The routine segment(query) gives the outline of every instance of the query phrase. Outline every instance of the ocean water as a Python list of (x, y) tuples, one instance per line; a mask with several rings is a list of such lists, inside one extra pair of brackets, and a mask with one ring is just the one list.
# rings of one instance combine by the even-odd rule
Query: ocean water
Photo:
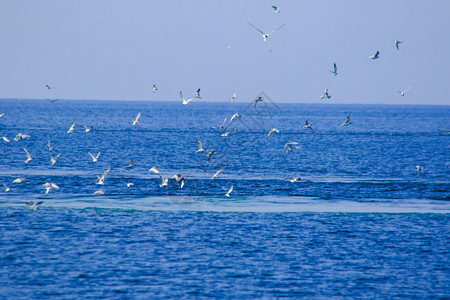
[[(361, 298), (450, 298), (449, 244), (450, 202), (450, 108), (446, 106), (410, 106), (310, 104), (281, 104), (266, 98), (254, 108), (250, 102), (218, 103), (194, 102), (186, 107), (178, 102), (60, 101), (0, 99), (0, 136), (6, 136), (11, 142), (0, 141), (0, 182), (9, 187), (11, 191), (0, 190), (0, 298), (16, 299), (43, 298), (300, 298), (356, 297)], [(170, 183), (162, 188), (160, 176), (148, 170), (155, 165)], [(183, 188), (170, 179), (177, 172), (186, 179)], [(36, 211), (30, 211), (23, 202), (44, 201)], [(296, 141), (298, 148), (289, 153), (284, 145)], [(97, 184), (97, 178), (110, 168), (103, 185)], [(43, 184), (47, 182), (58, 184), (47, 194)], [(18, 132), (26, 134), (31, 138), (13, 141)], [(340, 127), (350, 113), (352, 125)], [(25, 147), (34, 159), (26, 164)], [(141, 116), (139, 125), (131, 126), (139, 111)], [(94, 163), (88, 153), (102, 153)], [(292, 183), (284, 179), (301, 176), (301, 181)], [(281, 130), (268, 138), (267, 134), (273, 127)], [(199, 139), (206, 151), (196, 153)], [(24, 183), (12, 183), (18, 177), (28, 178)], [(236, 111), (244, 117), (229, 121)], [(302, 128), (307, 119), (314, 129)], [(76, 120), (75, 132), (66, 133)], [(51, 166), (50, 155), (60, 158)], [(215, 150), (209, 162), (206, 153)], [(222, 168), (216, 179), (210, 177)], [(230, 197), (224, 196), (232, 185)], [(416, 165), (423, 166), (420, 176)], [(93, 195), (100, 189), (105, 195)], [(86, 133), (83, 126), (93, 127)], [(128, 167), (131, 158), (135, 166)], [(54, 148), (49, 151), (48, 140)]]

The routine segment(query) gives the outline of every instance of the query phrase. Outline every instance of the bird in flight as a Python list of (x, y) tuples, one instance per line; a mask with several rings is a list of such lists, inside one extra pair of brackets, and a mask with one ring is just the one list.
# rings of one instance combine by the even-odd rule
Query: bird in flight
[(231, 117), (230, 122), (238, 118), (242, 118), (244, 116), (242, 115), (241, 114), (237, 112), (238, 113), (236, 113)]
[(77, 121), (75, 121), (72, 125), (67, 132), (68, 133), (72, 133), (74, 130), (75, 126), (77, 123)]
[(301, 180), (301, 178), (299, 177), (290, 177), (283, 180), (287, 180), (291, 182), (291, 183), (300, 182)]
[(53, 103), (59, 100), (60, 99), (46, 99), (51, 103)]
[(45, 83), (44, 84), (47, 90), (54, 89), (56, 88)]
[(422, 176), (422, 173), (423, 167), (419, 165), (416, 166), (417, 173), (418, 171), (419, 176)]
[(53, 183), (48, 182), (42, 185), (46, 188), (46, 192), (45, 195), (49, 195), (47, 194), (51, 191), (50, 190), (54, 188), (55, 189), (59, 189), (59, 186), (54, 183)]
[(341, 126), (347, 126), (351, 124), (352, 124), (350, 120), (351, 118), (351, 114), (349, 114), (344, 122), (344, 123), (341, 124)]
[(230, 197), (230, 195), (233, 190), (233, 184), (229, 189), (225, 195), (226, 197)]
[(139, 121), (141, 116), (141, 112), (139, 112), (135, 119), (132, 123), (132, 126), (134, 126), (140, 123)]
[(61, 155), (61, 153), (58, 154), (54, 157), (50, 155), (51, 161), (51, 166), (52, 166), (56, 163), (58, 159)]
[(320, 97), (320, 99), (326, 98), (329, 99), (332, 97), (328, 94), (328, 88), (326, 88), (323, 93)]
[(181, 175), (177, 173), (178, 174), (176, 174), (171, 178), (176, 180), (175, 181), (174, 184), (180, 184), (180, 188), (183, 188), (184, 184), (185, 184), (184, 177)]
[(402, 91), (398, 90), (395, 90), (402, 96), (404, 96), (407, 91), (410, 91), (408, 90), (412, 87), (410, 85), (406, 90)]
[(270, 138), (273, 133), (279, 133), (280, 131), (278, 129), (274, 128), (272, 128), (269, 132), (267, 136), (267, 139)]
[(276, 6), (272, 6), (273, 10), (273, 13), (280, 13), (280, 9)]
[(154, 93), (159, 89), (155, 86), (157, 85), (153, 85), (151, 89), (152, 89), (153, 93)]
[(28, 207), (29, 210), (36, 211), (39, 206), (44, 202), (42, 201), (40, 201), (35, 203), (32, 201), (28, 202), (25, 202), (25, 203)]
[(0, 137), (0, 139), (1, 139), (7, 143), (11, 142), (10, 141), (7, 137), (3, 136), (4, 137)]
[(397, 49), (398, 51), (399, 49), (399, 44), (402, 43), (402, 42), (396, 39), (393, 41), (395, 46)]
[(237, 99), (237, 95), (235, 92), (230, 99), (229, 101), (232, 102), (234, 102), (232, 101)]
[(250, 23), (248, 21), (248, 24), (254, 28), (262, 34), (264, 42), (267, 40), (268, 36), (274, 33), (279, 30), (285, 26), (285, 24), (284, 24), (268, 33), (265, 33), (261, 30), (256, 27)]
[(295, 145), (298, 145), (298, 142), (289, 142), (285, 144), (285, 146), (287, 149), (286, 155), (287, 154), (290, 152), (293, 152), (293, 149), (300, 149), (300, 147)]
[(27, 159), (26, 158), (25, 163), (29, 163), (32, 159), (33, 161), (33, 159), (30, 154), (24, 146), (23, 150), (24, 149)]
[(197, 139), (196, 142), (198, 143), (199, 147), (199, 149), (195, 152), (202, 152), (206, 150), (204, 149), (201, 141)]
[(379, 56), (380, 52), (378, 51), (373, 55), (368, 57), (374, 60), (379, 58)]
[(336, 76), (338, 74), (337, 69), (336, 63), (334, 63), (333, 66), (333, 70), (327, 70), (333, 74), (333, 76)]
[(225, 167), (222, 167), (221, 169), (214, 174), (211, 178), (212, 179), (218, 178), (216, 177), (223, 171)]
[(101, 153), (102, 152), (97, 152), (99, 153), (95, 156), (91, 153), (89, 151), (88, 153), (91, 157), (93, 162), (97, 162), (99, 157)]
[(0, 118), (4, 116), (6, 112), (4, 112), (0, 114)]
[(4, 182), (3, 185), (5, 188), (5, 192), (9, 192), (11, 190)]
[(259, 96), (253, 100), (253, 107), (257, 107), (256, 106), (258, 102), (262, 102), (264, 100), (262, 96)]
[(208, 152), (207, 155), (208, 162), (212, 161), (211, 160), (211, 158), (213, 155), (217, 155), (216, 154), (214, 150), (212, 150)]
[(200, 87), (196, 92), (194, 97), (197, 98), (201, 99), (200, 92)]
[(310, 122), (306, 120), (305, 122), (305, 126), (304, 124), (303, 128), (312, 129), (312, 127), (310, 123), (308, 123)]
[(188, 100), (185, 99), (182, 93), (182, 91), (180, 91), (180, 96), (182, 100), (182, 104), (187, 105), (192, 101), (195, 99), (196, 99), (196, 97), (188, 99)]

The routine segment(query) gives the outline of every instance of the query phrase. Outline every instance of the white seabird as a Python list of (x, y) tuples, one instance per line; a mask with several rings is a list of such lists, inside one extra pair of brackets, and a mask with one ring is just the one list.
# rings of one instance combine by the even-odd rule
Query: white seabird
[(102, 190), (98, 190), (93, 193), (95, 195), (104, 195), (105, 194)]
[(229, 102), (234, 102), (232, 101), (237, 99), (237, 95), (235, 92), (230, 99)]
[(212, 179), (218, 178), (216, 177), (223, 171), (225, 167), (222, 167), (221, 169), (214, 174), (211, 178)]
[(333, 76), (335, 76), (339, 73), (337, 73), (337, 67), (335, 62), (333, 65), (333, 70), (327, 70), (333, 74)]
[(49, 149), (49, 151), (53, 150), (53, 145), (52, 147), (51, 142), (52, 141), (48, 140), (48, 144), (47, 145)]
[(52, 166), (56, 163), (58, 159), (61, 155), (61, 153), (58, 154), (54, 157), (50, 155), (51, 161), (51, 166)]
[(206, 150), (204, 149), (201, 141), (197, 139), (196, 142), (198, 143), (199, 147), (199, 149), (195, 152), (202, 152)]
[(394, 42), (393, 40), (395, 46), (397, 49), (398, 51), (399, 49), (399, 44), (402, 43), (402, 42), (396, 39), (394, 39)]
[(374, 60), (379, 58), (379, 56), (380, 52), (378, 51), (373, 55), (368, 57)]
[(134, 183), (131, 182), (126, 184), (127, 189), (132, 188), (130, 187), (134, 186)]
[(352, 124), (350, 120), (351, 118), (351, 114), (349, 114), (344, 122), (344, 123), (341, 124), (341, 126), (347, 126), (351, 124)]
[(292, 183), (299, 182), (301, 181), (301, 178), (299, 177), (291, 177), (283, 179), (286, 180)]
[(407, 91), (410, 91), (408, 90), (412, 87), (410, 85), (406, 90), (402, 91), (398, 90), (395, 90), (402, 96), (404, 96)]
[(30, 135), (24, 134), (22, 133), (18, 133), (14, 139), (16, 141), (18, 141), (26, 138), (30, 138)]
[(299, 146), (295, 146), (299, 144), (298, 142), (289, 142), (287, 143), (286, 143), (284, 147), (288, 148), (287, 149), (286, 155), (287, 154), (290, 152), (293, 152), (293, 149), (300, 149), (300, 147)]
[(422, 176), (422, 173), (423, 167), (419, 165), (416, 166), (417, 173), (418, 171), (419, 176)]
[(248, 21), (248, 24), (261, 33), (263, 37), (264, 43), (267, 40), (268, 36), (279, 30), (286, 25), (284, 24), (268, 33), (265, 33), (261, 30), (256, 27), (250, 23)]
[(135, 119), (132, 123), (132, 126), (134, 126), (140, 123), (140, 121), (139, 121), (141, 116), (141, 112), (139, 112)]
[(42, 201), (40, 201), (35, 203), (32, 201), (28, 202), (24, 202), (28, 207), (29, 210), (36, 211), (39, 206), (44, 202)]
[(0, 138), (7, 143), (11, 142), (10, 141), (7, 137), (4, 136)]
[(273, 10), (273, 13), (280, 13), (280, 9), (276, 6), (272, 6)]
[(306, 120), (305, 122), (305, 126), (304, 124), (303, 128), (312, 129), (312, 127), (308, 120)]
[(77, 123), (77, 121), (75, 121), (72, 125), (67, 132), (68, 133), (72, 133), (74, 130), (75, 126)]
[(92, 153), (88, 152), (88, 153), (91, 157), (93, 162), (97, 162), (99, 157), (101, 153), (102, 152), (98, 152), (96, 156), (95, 157)]
[(192, 101), (196, 98), (194, 97), (195, 98), (191, 98), (187, 100), (185, 99), (182, 93), (182, 91), (180, 91), (180, 98), (182, 99), (182, 103), (183, 105), (187, 105)]
[(54, 188), (55, 189), (59, 189), (59, 186), (57, 184), (48, 182), (42, 185), (46, 188), (46, 192), (45, 195), (49, 195), (47, 194), (51, 191), (50, 190)]
[(89, 127), (84, 125), (83, 126), (85, 130), (85, 132), (90, 132), (92, 128), (92, 126)]
[(29, 163), (32, 159), (33, 161), (33, 159), (30, 154), (25, 147), (22, 148), (24, 149), (27, 159), (26, 158), (25, 163)]
[(159, 89), (155, 86), (157, 85), (153, 85), (151, 89), (152, 89), (153, 93), (154, 93)]
[(253, 107), (257, 107), (256, 106), (258, 102), (262, 102), (264, 100), (262, 96), (259, 96), (253, 100)]
[(231, 122), (236, 119), (238, 118), (242, 118), (244, 116), (237, 112), (231, 117), (230, 122)]
[(320, 97), (320, 99), (326, 98), (329, 99), (332, 97), (328, 94), (328, 88), (326, 88), (323, 93)]
[(168, 179), (167, 177), (163, 177), (161, 173), (158, 168), (154, 166), (154, 168), (153, 166), (150, 170), (149, 168), (149, 171), (154, 172), (154, 173), (159, 175), (161, 179), (161, 184), (158, 186), (163, 187), (164, 187), (168, 185)]
[(3, 185), (5, 188), (5, 192), (9, 192), (11, 190), (4, 182)]
[(179, 184), (180, 182), (180, 188), (184, 188), (183, 187), (185, 183), (184, 177), (181, 175), (177, 173), (178, 174), (176, 174), (171, 178), (176, 180), (175, 181), (174, 185), (175, 184)]
[(17, 178), (11, 183), (20, 183), (25, 182), (30, 180), (27, 178)]
[(0, 114), (0, 118), (4, 116), (6, 112), (4, 112)]
[(232, 192), (234, 187), (233, 186), (232, 184), (231, 186), (228, 191), (227, 191), (225, 195), (226, 197), (230, 197), (231, 192)]
[(226, 137), (230, 135), (230, 134), (234, 132), (235, 129), (233, 128), (232, 130), (221, 134), (222, 137)]
[(267, 139), (271, 137), (273, 133), (279, 133), (280, 131), (278, 129), (274, 128), (272, 128), (269, 132), (267, 136)]

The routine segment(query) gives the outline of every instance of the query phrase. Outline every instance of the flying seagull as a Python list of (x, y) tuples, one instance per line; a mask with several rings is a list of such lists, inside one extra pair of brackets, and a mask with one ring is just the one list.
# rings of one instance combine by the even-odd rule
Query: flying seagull
[(273, 133), (279, 133), (280, 131), (278, 129), (274, 128), (272, 128), (269, 132), (267, 136), (267, 139), (270, 138)]
[(395, 90), (402, 96), (404, 96), (407, 91), (410, 91), (408, 90), (412, 87), (410, 85), (406, 90), (402, 91), (398, 90)]
[(180, 91), (180, 96), (182, 100), (182, 104), (187, 105), (192, 101), (196, 98), (194, 97), (195, 98), (191, 98), (187, 100), (185, 99), (182, 93), (182, 91)]
[(141, 116), (141, 112), (139, 112), (135, 119), (132, 123), (132, 126), (134, 126), (140, 123), (139, 121)]
[(333, 65), (333, 70), (327, 70), (333, 74), (333, 76), (335, 76), (339, 73), (337, 73), (337, 67), (335, 62)]
[(47, 90), (53, 89), (56, 88), (45, 83), (44, 84)]
[(5, 192), (9, 192), (11, 190), (4, 182), (3, 185), (5, 188)]
[(218, 178), (216, 177), (223, 171), (225, 167), (222, 167), (221, 169), (214, 174), (211, 178), (212, 179)]
[(230, 134), (234, 132), (235, 128), (232, 129), (232, 130), (221, 134), (222, 137), (226, 137), (230, 135)]
[(0, 118), (4, 116), (6, 112), (4, 112), (0, 114)]
[(14, 139), (14, 141), (18, 141), (26, 138), (30, 138), (30, 135), (25, 134), (21, 133), (18, 133)]
[(72, 133), (74, 130), (75, 126), (77, 123), (77, 121), (75, 121), (72, 125), (67, 132), (68, 133)]
[(396, 39), (393, 41), (395, 46), (397, 49), (398, 51), (399, 49), (399, 44), (402, 43), (402, 42)]
[(181, 175), (177, 173), (178, 174), (176, 174), (171, 178), (176, 180), (175, 181), (174, 184), (179, 184), (180, 182), (180, 188), (183, 188), (184, 184), (185, 184), (184, 177)]
[(104, 195), (105, 194), (102, 190), (98, 190), (93, 193), (95, 195)]
[(49, 151), (53, 150), (53, 145), (52, 147), (51, 142), (52, 141), (48, 140), (48, 145), (47, 143), (49, 150)]
[(418, 171), (419, 176), (422, 176), (422, 173), (423, 167), (419, 165), (416, 166), (417, 173)]
[(241, 114), (237, 112), (238, 113), (236, 113), (231, 117), (230, 122), (238, 118), (242, 118), (244, 116), (242, 115)]
[(59, 100), (60, 99), (46, 99), (51, 103), (53, 103)]
[(379, 58), (379, 56), (380, 52), (378, 51), (373, 55), (368, 57), (374, 60)]
[(320, 99), (326, 98), (329, 99), (332, 97), (328, 94), (328, 88), (326, 88), (323, 93), (320, 97)]
[(215, 151), (213, 150), (212, 150), (208, 152), (207, 155), (208, 162), (210, 162), (212, 155), (215, 155)]
[(40, 201), (35, 203), (32, 201), (28, 202), (25, 202), (25, 203), (28, 207), (29, 210), (36, 211), (39, 206), (44, 202), (42, 201)]
[(30, 180), (27, 178), (17, 178), (11, 183), (20, 183), (25, 182)]
[(83, 126), (85, 130), (85, 132), (90, 132), (92, 128), (92, 126), (90, 127), (83, 125)]
[(288, 152), (293, 152), (293, 149), (300, 149), (300, 147), (299, 146), (295, 146), (299, 144), (298, 142), (289, 142), (285, 144), (285, 146), (287, 149), (286, 154), (290, 153)]
[(134, 166), (134, 162), (133, 159), (130, 159), (130, 161), (128, 167), (128, 168), (132, 168)]
[(25, 163), (29, 163), (32, 159), (33, 161), (33, 159), (30, 154), (24, 146), (23, 150), (24, 149), (27, 159), (26, 158)]
[(93, 162), (97, 162), (99, 157), (101, 153), (102, 152), (97, 152), (99, 153), (95, 156), (91, 153), (89, 151), (88, 153), (91, 157)]
[(312, 127), (310, 123), (309, 123), (307, 119), (305, 122), (305, 126), (304, 124), (303, 128), (312, 129)]
[(206, 150), (204, 149), (201, 141), (197, 139), (196, 142), (198, 143), (199, 147), (199, 149), (195, 152), (202, 152)]
[(226, 197), (230, 197), (230, 195), (233, 190), (233, 184), (229, 189), (225, 195)]
[(55, 189), (59, 189), (59, 186), (54, 183), (53, 183), (48, 182), (42, 185), (46, 188), (46, 192), (45, 195), (49, 195), (47, 194), (51, 191), (50, 190), (54, 188)]
[(253, 100), (253, 107), (257, 107), (256, 106), (258, 102), (262, 102), (263, 101), (263, 97), (261, 96), (258, 97)]
[(10, 141), (7, 137), (4, 136), (0, 138), (7, 143), (11, 142)]
[(197, 98), (201, 99), (200, 92), (200, 87), (196, 92), (194, 97)]
[(351, 114), (349, 114), (346, 119), (344, 123), (341, 124), (341, 126), (347, 126), (351, 124), (352, 124), (350, 120), (351, 118)]
[(53, 166), (57, 161), (61, 154), (60, 152), (59, 154), (58, 154), (54, 157), (50, 155), (51, 161), (51, 166)]
[(235, 92), (230, 99), (229, 101), (232, 102), (234, 102), (232, 101), (237, 99), (237, 95)]
[(158, 175), (160, 176), (161, 180), (161, 184), (158, 186), (163, 187), (164, 187), (168, 185), (168, 179), (167, 177), (163, 177), (161, 173), (158, 168), (154, 166), (150, 169), (149, 170), (149, 171), (153, 172)]
[(276, 6), (272, 6), (273, 10), (273, 13), (280, 13), (280, 9)]
[(152, 89), (153, 93), (154, 93), (159, 89), (155, 86), (157, 85), (153, 85), (151, 89)]
[(134, 186), (134, 183), (130, 183), (132, 182), (126, 184), (127, 188), (128, 189), (133, 186)]
[(264, 42), (267, 40), (268, 36), (279, 30), (286, 25), (284, 24), (268, 33), (265, 33), (250, 23), (248, 21), (248, 24), (254, 28), (262, 34)]

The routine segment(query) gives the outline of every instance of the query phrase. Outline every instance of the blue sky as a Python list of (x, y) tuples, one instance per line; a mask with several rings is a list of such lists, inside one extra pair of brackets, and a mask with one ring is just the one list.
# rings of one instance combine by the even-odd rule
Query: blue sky
[[(214, 1), (208, 0), (176, 1), (18, 1), (2, 0), (0, 6), (0, 98), (38, 98), (179, 101), (180, 89), (187, 98), (201, 87), (203, 102), (226, 101), (236, 92), (240, 102), (249, 102), (262, 90), (276, 102), (312, 103), (411, 104), (450, 104), (449, 82), (450, 24), (450, 0), (420, 1), (320, 1)], [(247, 24), (247, 21), (266, 32), (283, 25), (287, 25), (264, 41), (261, 34)], [(337, 64), (339, 73), (335, 78), (326, 70), (332, 68), (333, 62)], [(326, 87), (332, 97), (326, 101), (318, 99)], [(412, 86), (403, 98), (394, 89), (403, 90)], [(281, 12), (275, 15), (272, 11), (271, 5), (279, 6)], [(394, 39), (401, 40), (400, 51), (395, 50)], [(380, 51), (380, 58), (376, 60), (369, 59), (376, 51)], [(160, 90), (154, 95), (150, 88), (155, 83)], [(47, 91), (44, 82), (57, 88)]]

